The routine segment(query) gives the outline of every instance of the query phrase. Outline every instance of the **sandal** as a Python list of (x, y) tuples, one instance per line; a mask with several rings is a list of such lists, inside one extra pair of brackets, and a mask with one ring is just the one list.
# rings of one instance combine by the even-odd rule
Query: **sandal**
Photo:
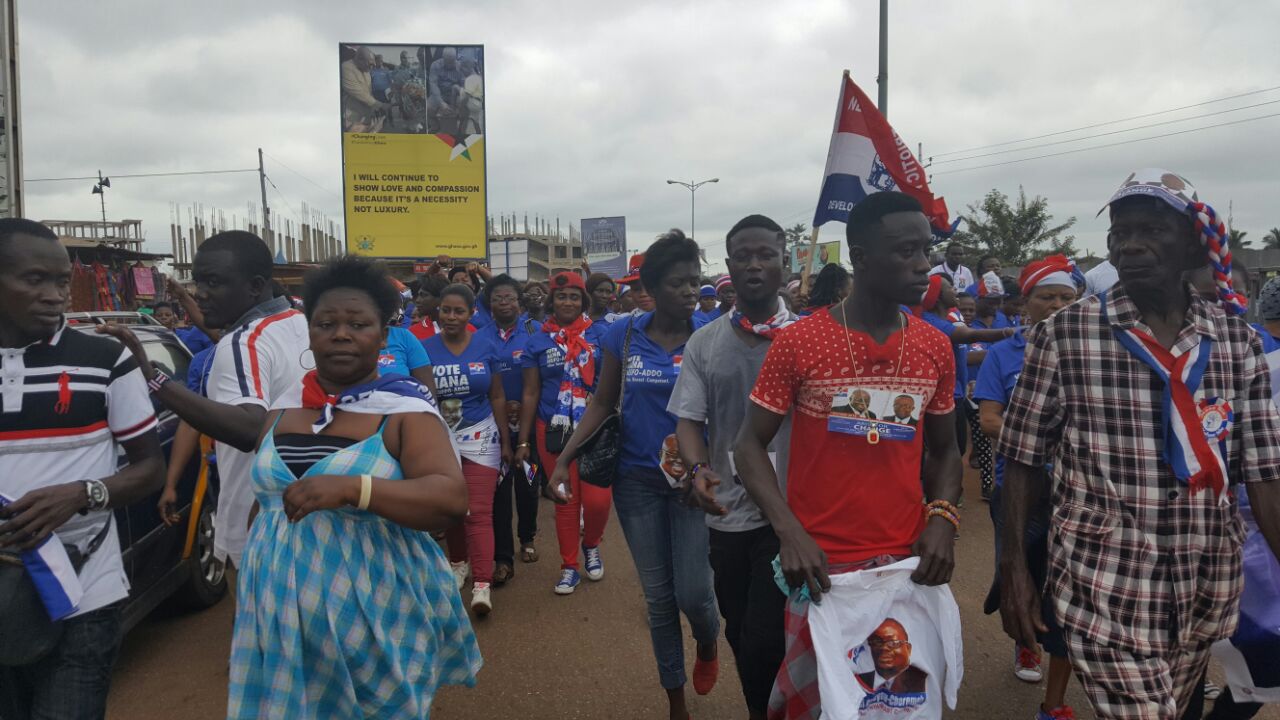
[(522, 563), (533, 563), (538, 561), (539, 557), (537, 550), (532, 543), (522, 543), (520, 554)]
[(513, 578), (515, 574), (514, 567), (504, 562), (496, 564), (492, 576), (492, 581), (495, 586), (501, 586)]

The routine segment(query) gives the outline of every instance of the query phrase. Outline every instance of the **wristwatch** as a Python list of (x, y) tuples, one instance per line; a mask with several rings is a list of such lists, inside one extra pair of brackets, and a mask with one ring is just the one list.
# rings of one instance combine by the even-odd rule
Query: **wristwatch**
[(87, 500), (87, 504), (80, 512), (82, 515), (92, 511), (98, 511), (106, 509), (109, 502), (109, 493), (105, 484), (99, 480), (85, 480), (84, 482)]

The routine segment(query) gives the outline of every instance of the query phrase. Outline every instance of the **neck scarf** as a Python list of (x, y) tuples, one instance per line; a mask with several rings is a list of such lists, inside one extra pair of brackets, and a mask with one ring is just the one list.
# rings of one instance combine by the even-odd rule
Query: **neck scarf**
[(589, 317), (582, 315), (569, 325), (561, 327), (552, 316), (543, 324), (543, 330), (551, 335), (552, 339), (564, 354), (564, 372), (557, 399), (557, 407), (550, 423), (550, 427), (576, 427), (581, 420), (586, 408), (588, 389), (595, 381), (594, 353), (591, 344), (583, 338), (585, 331), (593, 324)]
[(397, 413), (423, 412), (440, 417), (435, 403), (426, 387), (413, 378), (395, 374), (383, 375), (368, 383), (348, 388), (335, 395), (330, 395), (320, 386), (317, 371), (313, 370), (304, 375), (302, 402), (304, 408), (321, 410), (321, 415), (312, 425), (312, 432), (318, 434), (333, 420), (335, 407), (348, 412), (385, 415)]
[[(1212, 398), (1196, 402), (1193, 394), (1199, 389), (1212, 349), (1212, 338), (1202, 337), (1199, 343), (1183, 354), (1175, 356), (1148, 333), (1137, 329), (1113, 326), (1113, 330), (1120, 343), (1137, 359), (1150, 368), (1165, 383), (1163, 405), (1163, 457), (1180, 481), (1187, 484), (1192, 495), (1206, 488), (1212, 489), (1220, 506), (1228, 503), (1226, 488), (1225, 442), (1233, 418), (1229, 403)], [(1104, 322), (1106, 318), (1107, 297), (1105, 291), (1100, 296)], [(1217, 449), (1210, 443), (1217, 440)]]
[(739, 307), (732, 312), (731, 321), (747, 332), (771, 340), (775, 337), (777, 332), (794, 323), (798, 318), (786, 308), (785, 302), (779, 297), (777, 301), (777, 309), (774, 315), (761, 324), (753, 324), (742, 312)]

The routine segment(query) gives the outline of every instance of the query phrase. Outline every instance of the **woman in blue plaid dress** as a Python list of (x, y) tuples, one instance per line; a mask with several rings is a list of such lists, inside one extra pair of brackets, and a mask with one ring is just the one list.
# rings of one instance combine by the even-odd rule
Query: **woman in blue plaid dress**
[(305, 377), (302, 407), (273, 412), (261, 440), (252, 483), (260, 510), (253, 521), (238, 582), (238, 605), (231, 658), (228, 718), (427, 718), (439, 684), (473, 684), (482, 660), (446, 558), (427, 532), (461, 522), (467, 511), (466, 485), (446, 431), (427, 390), (410, 377), (378, 376), (377, 359), (399, 297), (380, 266), (362, 258), (346, 257), (332, 262), (309, 276), (304, 294), (316, 369)]

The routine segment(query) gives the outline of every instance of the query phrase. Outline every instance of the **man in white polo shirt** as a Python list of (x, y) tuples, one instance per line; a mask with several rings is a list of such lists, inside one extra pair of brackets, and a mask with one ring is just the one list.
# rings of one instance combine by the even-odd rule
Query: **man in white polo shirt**
[[(70, 295), (71, 262), (55, 234), (42, 224), (22, 219), (0, 219), (0, 551), (8, 562), (21, 562), (31, 574), (35, 555), (62, 554), (57, 547), (41, 547), (50, 537), (84, 559), (78, 573), (79, 600), (67, 582), (63, 606), (62, 635), (48, 653), (22, 665), (0, 665), (0, 718), (101, 718), (104, 714), (111, 673), (120, 642), (120, 606), (130, 592), (112, 512), (159, 490), (164, 480), (164, 463), (155, 430), (156, 417), (134, 357), (114, 341), (67, 328), (63, 315)], [(117, 451), (122, 446), (130, 463), (124, 469), (117, 468)], [(7, 631), (5, 644), (23, 642), (21, 627), (17, 639)], [(3, 647), (6, 656), (21, 654), (21, 648)]]
[[(273, 267), (271, 252), (260, 238), (245, 231), (228, 231), (211, 236), (200, 247), (194, 259), (195, 298), (207, 326), (226, 329), (216, 348), (208, 385), (208, 399), (171, 380), (149, 363), (142, 362), (142, 371), (157, 398), (198, 431), (215, 438), (220, 480), (215, 555), (238, 566), (247, 536), (249, 516), (253, 501), (250, 479), (256, 443), (269, 407), (300, 405), (302, 376), (314, 367), (306, 320), (284, 297), (273, 297), (271, 276)], [(124, 340), (142, 360), (142, 347), (125, 328), (113, 328), (112, 333)]]

